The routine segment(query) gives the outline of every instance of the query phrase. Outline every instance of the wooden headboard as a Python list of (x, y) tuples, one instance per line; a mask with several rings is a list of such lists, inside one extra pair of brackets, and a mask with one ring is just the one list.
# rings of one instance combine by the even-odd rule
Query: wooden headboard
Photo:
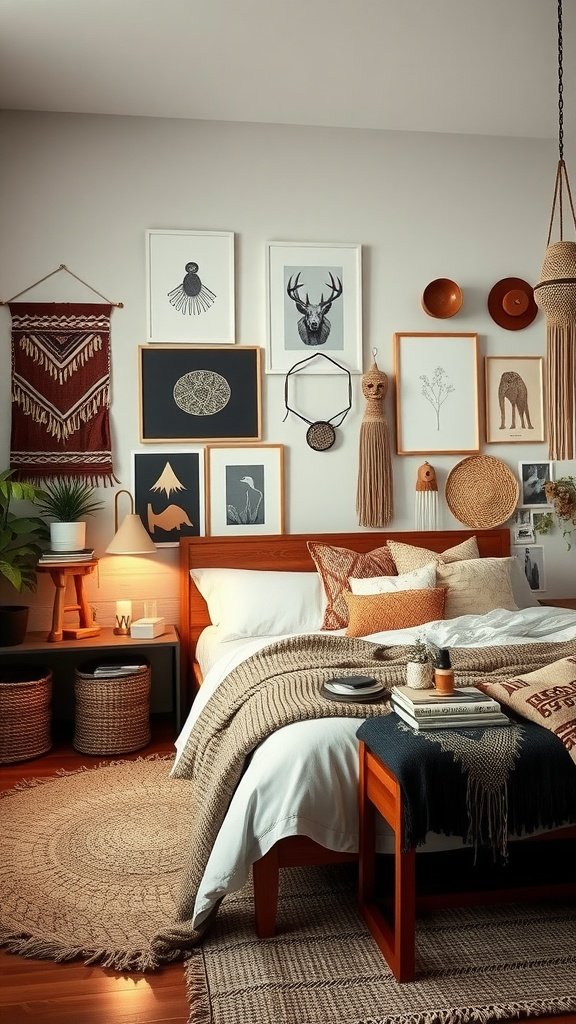
[(307, 541), (314, 540), (363, 552), (367, 552), (382, 545), (389, 539), (431, 549), (440, 552), (471, 537), (476, 536), (481, 557), (504, 557), (510, 555), (510, 531), (506, 528), (489, 530), (472, 530), (405, 532), (374, 531), (370, 532), (263, 535), (235, 537), (188, 537), (180, 539), (180, 633), (182, 648), (183, 691), (190, 700), (194, 675), (194, 658), (196, 642), (200, 633), (210, 622), (207, 606), (190, 577), (190, 570), (195, 567), (209, 567), (288, 571), (313, 571), (315, 567), (307, 548)]

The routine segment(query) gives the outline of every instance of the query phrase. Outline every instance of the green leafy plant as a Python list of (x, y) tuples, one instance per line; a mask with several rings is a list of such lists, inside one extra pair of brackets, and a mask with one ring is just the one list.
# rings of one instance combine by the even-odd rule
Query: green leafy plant
[(4, 470), (0, 475), (0, 573), (18, 592), (26, 589), (34, 590), (37, 582), (36, 566), (43, 549), (42, 544), (47, 538), (47, 530), (45, 522), (39, 517), (32, 515), (20, 515), (11, 511), (11, 502), (22, 500), (37, 503), (43, 498), (44, 492), (31, 484), (12, 480), (12, 470)]
[(52, 480), (45, 485), (45, 491), (38, 503), (41, 514), (51, 517), (58, 522), (77, 522), (93, 514), (104, 507), (104, 503), (94, 499), (95, 489), (90, 485), (79, 479)]
[(535, 532), (542, 534), (549, 534), (557, 521), (560, 526), (568, 551), (572, 546), (572, 536), (576, 531), (576, 480), (574, 476), (567, 475), (555, 481), (546, 481), (544, 487), (546, 499), (553, 505), (553, 511), (541, 514), (534, 526)]

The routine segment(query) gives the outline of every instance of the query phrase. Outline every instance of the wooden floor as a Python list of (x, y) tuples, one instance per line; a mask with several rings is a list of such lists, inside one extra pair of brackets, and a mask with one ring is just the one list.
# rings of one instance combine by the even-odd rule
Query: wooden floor
[[(79, 963), (58, 964), (51, 961), (23, 958), (0, 950), (0, 1024), (187, 1024), (188, 1009), (182, 964), (175, 964), (153, 974), (122, 976), (113, 971), (94, 966), (87, 967)], [(23, 778), (51, 776), (59, 769), (75, 770), (83, 765), (93, 767), (103, 759), (82, 756), (73, 750), (70, 739), (65, 736), (63, 740), (56, 743), (50, 753), (38, 759), (0, 768), (0, 790), (10, 789)], [(154, 720), (152, 743), (143, 751), (136, 753), (134, 757), (147, 753), (173, 753), (174, 726), (172, 720)], [(576, 1014), (551, 1017), (538, 1017), (539, 1024), (576, 1024)]]

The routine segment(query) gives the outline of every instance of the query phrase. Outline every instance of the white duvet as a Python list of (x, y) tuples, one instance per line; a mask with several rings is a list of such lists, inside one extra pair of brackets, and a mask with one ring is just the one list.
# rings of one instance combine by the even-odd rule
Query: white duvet
[[(241, 887), (247, 879), (252, 863), (266, 853), (279, 839), (296, 834), (305, 835), (331, 850), (354, 852), (358, 849), (357, 815), (358, 751), (356, 733), (361, 720), (342, 717), (295, 723), (275, 731), (254, 752), (236, 790), (216, 840), (196, 898), (193, 924), (197, 928), (221, 897)], [(418, 635), (442, 647), (475, 647), (519, 643), (576, 640), (576, 613), (551, 607), (533, 607), (513, 612), (499, 609), (481, 616), (467, 616), (430, 623), (414, 629), (374, 634), (366, 638), (374, 643), (390, 645), (412, 643)], [(211, 665), (176, 744), (176, 762), (198, 715), (223, 678), (242, 660), (280, 638), (268, 636), (222, 643), (220, 657), (211, 648)], [(460, 842), (430, 835), (427, 849), (449, 844), (453, 847)], [(378, 843), (381, 852), (391, 848), (384, 823)]]

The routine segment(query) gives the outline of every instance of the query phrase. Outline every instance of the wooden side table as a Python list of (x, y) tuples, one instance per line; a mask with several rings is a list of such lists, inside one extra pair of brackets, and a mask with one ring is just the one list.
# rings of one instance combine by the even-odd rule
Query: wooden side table
[[(92, 573), (98, 563), (98, 559), (88, 561), (38, 565), (36, 571), (49, 573), (56, 589), (53, 609), (52, 626), (47, 638), (49, 642), (59, 642), (65, 638), (78, 639), (97, 636), (100, 632), (100, 626), (95, 624), (92, 611), (84, 592), (84, 577)], [(71, 577), (73, 581), (76, 597), (76, 604), (65, 605), (67, 584)], [(79, 612), (79, 626), (64, 625), (64, 614), (71, 611)]]

